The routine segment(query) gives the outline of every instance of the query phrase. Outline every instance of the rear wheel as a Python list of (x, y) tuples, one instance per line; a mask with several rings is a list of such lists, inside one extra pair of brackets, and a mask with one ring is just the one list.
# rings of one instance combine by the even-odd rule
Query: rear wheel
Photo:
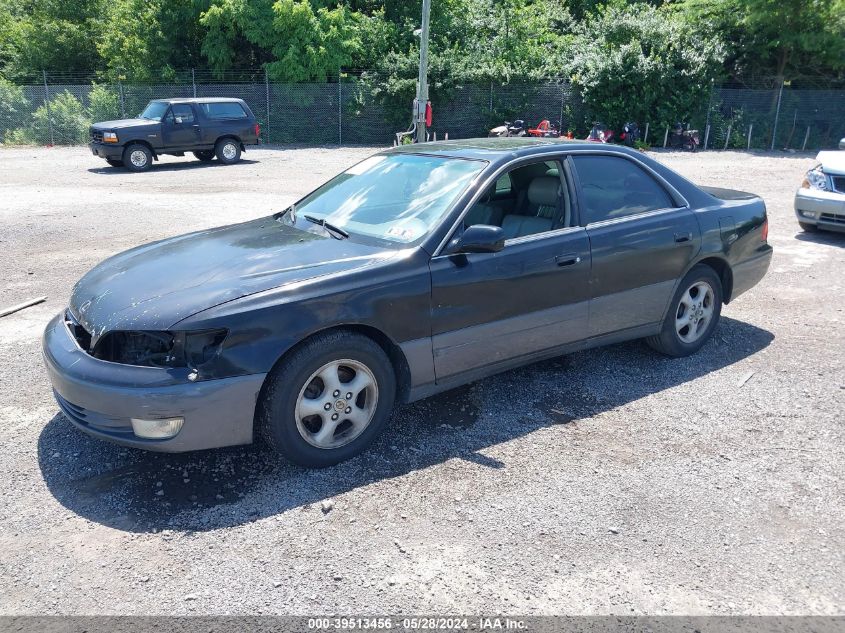
[(217, 141), (214, 152), (220, 162), (227, 164), (233, 164), (239, 161), (241, 156), (241, 150), (239, 141), (231, 138), (225, 138)]
[(123, 165), (132, 171), (140, 172), (150, 169), (152, 162), (152, 153), (148, 147), (138, 143), (129, 145), (124, 151), (123, 156)]
[(194, 156), (201, 161), (205, 162), (209, 162), (213, 160), (215, 156), (215, 152), (212, 150), (205, 150), (203, 151), (197, 151), (193, 152)]
[(686, 356), (696, 352), (703, 346), (713, 333), (720, 317), (722, 302), (722, 285), (719, 277), (713, 269), (705, 265), (697, 265), (684, 277), (673, 298), (659, 334), (647, 339), (647, 343), (653, 348), (664, 354), (675, 357)]
[(270, 446), (288, 460), (307, 467), (326, 467), (348, 459), (362, 452), (382, 431), (391, 412), (395, 395), (396, 383), (392, 365), (382, 348), (371, 339), (355, 333), (340, 331), (316, 336), (292, 352), (269, 376), (257, 410), (257, 425), (260, 433)]
[(799, 221), (798, 223), (801, 229), (806, 232), (816, 232), (819, 230), (817, 225)]

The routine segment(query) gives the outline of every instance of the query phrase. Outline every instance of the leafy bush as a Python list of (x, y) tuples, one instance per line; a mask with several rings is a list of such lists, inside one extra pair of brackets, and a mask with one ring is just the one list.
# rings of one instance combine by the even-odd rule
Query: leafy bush
[(595, 118), (611, 126), (617, 126), (627, 120), (650, 122), (653, 130), (698, 115), (706, 109), (710, 80), (718, 70), (722, 55), (722, 45), (716, 40), (703, 37), (693, 26), (647, 4), (633, 4), (626, 6), (607, 5), (581, 23), (572, 45), (572, 55), (566, 66), (572, 82), (580, 91), (585, 103)]
[(105, 86), (94, 84), (88, 96), (89, 103), (88, 112), (89, 117), (93, 122), (112, 120), (121, 118), (119, 94)]
[[(32, 141), (39, 144), (48, 144), (53, 143), (61, 145), (69, 145), (86, 143), (91, 122), (81, 102), (68, 90), (55, 96), (49, 103), (49, 113), (46, 105), (40, 106), (33, 114), (30, 128)], [(50, 120), (52, 120), (52, 137), (51, 132)]]
[(5, 80), (0, 79), (0, 138), (4, 138), (11, 131), (22, 124), (28, 123), (30, 115), (30, 107), (29, 103), (25, 97), (21, 88)]

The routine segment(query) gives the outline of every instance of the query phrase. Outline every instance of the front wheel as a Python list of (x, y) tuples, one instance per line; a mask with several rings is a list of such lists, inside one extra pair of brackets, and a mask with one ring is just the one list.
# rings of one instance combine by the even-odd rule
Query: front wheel
[(396, 382), (392, 364), (380, 346), (371, 339), (356, 333), (340, 331), (316, 336), (296, 349), (269, 374), (256, 413), (257, 426), (265, 441), (275, 450), (290, 461), (306, 467), (327, 467), (348, 459), (364, 451), (383, 429), (392, 410), (396, 387)]
[(215, 149), (215, 154), (220, 162), (227, 165), (236, 163), (240, 160), (241, 154), (241, 150), (240, 143), (234, 139), (230, 138), (224, 138), (216, 142)]
[(129, 145), (124, 151), (123, 156), (123, 165), (129, 170), (138, 172), (150, 170), (152, 162), (152, 153), (148, 147), (138, 143)]
[(720, 278), (713, 269), (705, 265), (696, 265), (684, 277), (673, 298), (659, 334), (647, 339), (647, 343), (653, 348), (666, 355), (676, 357), (688, 356), (699, 350), (711, 336), (719, 320), (722, 306), (722, 286)]

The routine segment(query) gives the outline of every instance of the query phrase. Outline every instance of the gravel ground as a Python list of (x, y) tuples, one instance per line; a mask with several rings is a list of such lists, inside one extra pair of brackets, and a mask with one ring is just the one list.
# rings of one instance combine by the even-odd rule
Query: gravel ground
[(167, 456), (122, 449), (76, 433), (57, 411), (40, 359), (39, 337), (47, 320), (65, 306), (73, 282), (100, 259), (131, 246), (177, 233), (270, 214), (374, 149), (257, 149), (236, 167), (206, 166), (186, 159), (166, 158), (149, 174), (132, 174), (107, 168), (84, 149), (3, 149), (0, 177), (0, 307), (45, 294), (48, 302), (0, 320), (0, 614), (366, 614), (405, 613), (624, 614), (845, 614), (845, 486), (843, 330), (845, 281), (845, 236), (800, 234), (791, 210), (793, 190), (813, 160), (807, 155), (738, 153), (658, 154), (669, 166), (700, 183), (760, 192), (768, 205), (775, 258), (766, 280), (725, 309), (717, 334), (696, 357), (675, 360), (659, 357), (637, 342), (571, 355), (506, 373), (396, 411), (388, 431), (367, 454), (328, 470), (308, 471), (279, 462), (261, 448), (250, 447)]

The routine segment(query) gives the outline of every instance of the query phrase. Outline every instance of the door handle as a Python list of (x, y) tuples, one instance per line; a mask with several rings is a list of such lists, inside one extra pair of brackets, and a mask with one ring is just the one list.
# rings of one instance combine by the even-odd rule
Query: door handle
[(689, 241), (693, 238), (691, 233), (674, 233), (674, 242), (681, 243)]
[(581, 262), (581, 257), (574, 253), (569, 254), (561, 255), (555, 257), (555, 261), (557, 265), (561, 267), (566, 266), (577, 264)]

